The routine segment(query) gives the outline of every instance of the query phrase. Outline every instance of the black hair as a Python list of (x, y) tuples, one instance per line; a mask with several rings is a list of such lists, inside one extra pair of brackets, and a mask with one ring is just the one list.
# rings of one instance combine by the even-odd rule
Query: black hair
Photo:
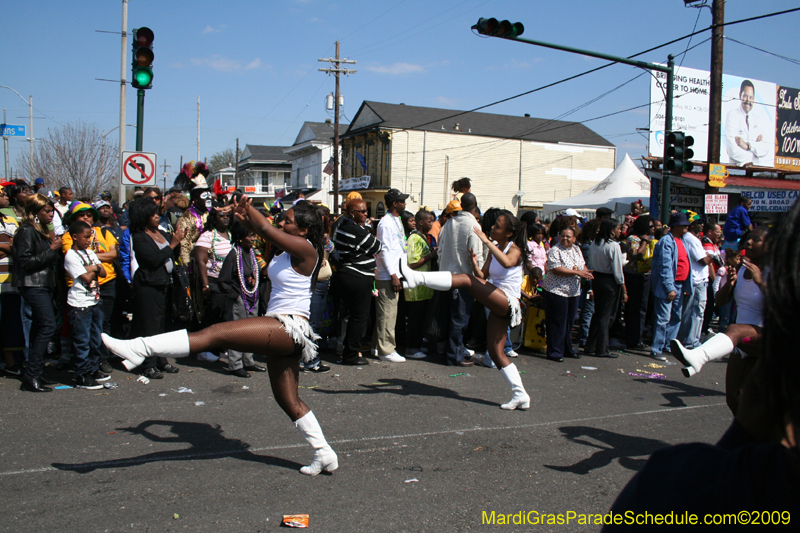
[(140, 198), (131, 202), (128, 209), (129, 219), (129, 227), (132, 235), (146, 229), (149, 220), (154, 215), (158, 213), (158, 205), (148, 198)]
[(453, 182), (452, 185), (452, 190), (457, 193), (471, 188), (471, 180), (466, 177), (460, 179)]
[(409, 220), (415, 220), (414, 214), (406, 210), (401, 214), (401, 219), (406, 236), (408, 236), (412, 231), (409, 225)]
[(720, 224), (715, 222), (706, 222), (703, 227), (703, 231), (705, 235), (707, 233), (711, 230), (716, 226), (720, 226)]
[(747, 87), (748, 87), (752, 88), (754, 93), (755, 93), (755, 89), (753, 84), (749, 79), (745, 79), (741, 84), (739, 94), (741, 95)]
[(795, 202), (777, 227), (770, 232), (772, 236), (766, 264), (770, 271), (769, 280), (765, 288), (764, 311), (764, 343), (760, 360), (763, 366), (765, 380), (763, 389), (769, 406), (768, 412), (773, 413), (780, 432), (785, 432), (786, 416), (793, 424), (795, 442), (800, 442), (800, 389), (796, 386), (800, 377), (800, 360), (797, 356), (797, 347), (800, 343), (800, 329), (797, 325), (800, 314), (800, 271), (797, 267), (800, 256), (800, 203)]
[(463, 210), (468, 212), (471, 211), (477, 207), (477, 199), (474, 194), (470, 193), (464, 193), (461, 198), (460, 203)]
[(30, 185), (24, 180), (12, 180), (12, 185), (5, 187), (10, 203), (10, 207), (13, 207), (17, 205), (16, 200), (16, 196), (21, 192), (26, 189), (31, 190)]
[(68, 232), (71, 235), (78, 235), (88, 229), (91, 230), (91, 226), (84, 221), (80, 220), (76, 220), (69, 225)]
[(492, 227), (495, 223), (502, 210), (498, 208), (489, 208), (483, 215), (481, 221), (481, 226), (483, 233), (489, 236)]
[(414, 216), (416, 224), (419, 225), (420, 221), (424, 219), (426, 217), (434, 217), (435, 219), (435, 215), (431, 212), (424, 209), (420, 209)]
[(615, 218), (612, 217), (602, 218), (598, 232), (594, 240), (595, 244), (600, 245), (606, 242), (613, 242), (613, 230), (619, 226), (619, 221)]
[(509, 230), (512, 234), (511, 241), (521, 250), (521, 264), (527, 264), (529, 254), (527, 244), (527, 227), (515, 216), (510, 211), (503, 209), (498, 214), (497, 219), (505, 218)]
[(312, 283), (311, 292), (315, 290), (317, 276), (322, 264), (324, 257), (324, 231), (322, 217), (318, 209), (312, 204), (306, 200), (302, 200), (293, 205), (294, 217), (295, 222), (299, 229), (307, 229), (306, 239), (310, 242), (317, 252), (318, 256), (318, 260), (312, 275)]
[(64, 196), (67, 191), (71, 191), (72, 189), (69, 187), (64, 186), (66, 187), (61, 187), (59, 190), (59, 194), (62, 198)]
[(235, 224), (230, 228), (231, 236), (231, 244), (234, 245), (240, 244), (243, 239), (254, 232), (245, 227), (243, 224)]
[(587, 245), (591, 243), (596, 237), (601, 223), (603, 219), (595, 218), (586, 222), (583, 226), (579, 240), (582, 245)]
[(651, 226), (653, 223), (653, 218), (649, 215), (641, 215), (636, 218), (632, 226), (630, 233), (631, 234), (639, 236), (643, 236), (648, 234)]
[(331, 224), (331, 214), (330, 209), (326, 206), (319, 203), (316, 207), (319, 212), (322, 219), (323, 225), (323, 234), (330, 234)]
[(543, 277), (543, 272), (541, 268), (539, 267), (533, 267), (530, 272), (530, 276), (535, 278), (542, 279)]
[(215, 226), (217, 222), (217, 217), (222, 214), (228, 214), (230, 219), (228, 230), (232, 230), (232, 226), (234, 225), (235, 219), (234, 215), (229, 211), (223, 213), (213, 208), (225, 207), (224, 205), (218, 202), (212, 202), (212, 209), (210, 209), (206, 222), (204, 226), (204, 231), (211, 231)]

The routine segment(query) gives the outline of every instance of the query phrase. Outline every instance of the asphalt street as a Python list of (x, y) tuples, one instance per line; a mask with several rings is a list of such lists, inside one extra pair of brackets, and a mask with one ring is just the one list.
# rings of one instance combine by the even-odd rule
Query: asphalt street
[[(392, 365), (374, 360), (365, 368), (333, 366), (329, 374), (301, 374), (301, 395), (315, 413), (339, 458), (340, 470), (313, 478), (301, 475), (297, 469), (311, 461), (312, 451), (273, 399), (265, 373), (242, 379), (229, 376), (222, 364), (179, 359), (180, 373), (144, 384), (119, 367), (112, 376), (119, 389), (96, 391), (61, 389), (45, 395), (20, 392), (17, 379), (1, 379), (2, 419), (0, 531), (148, 531), (249, 532), (277, 530), (284, 514), (310, 514), (310, 530), (329, 532), (575, 531), (597, 531), (595, 526), (484, 525), (484, 516), (534, 511), (545, 513), (606, 513), (619, 491), (656, 449), (682, 442), (716, 442), (732, 420), (724, 398), (725, 361), (709, 364), (699, 375), (686, 380), (673, 358), (663, 369), (646, 366), (655, 362), (641, 353), (622, 353), (617, 360), (588, 357), (559, 364), (524, 350), (516, 362), (532, 401), (531, 410), (507, 412), (498, 407), (510, 398), (510, 390), (498, 371), (481, 367), (455, 368), (418, 360)], [(657, 372), (663, 379), (637, 375)], [(69, 373), (59, 375), (70, 385)]]

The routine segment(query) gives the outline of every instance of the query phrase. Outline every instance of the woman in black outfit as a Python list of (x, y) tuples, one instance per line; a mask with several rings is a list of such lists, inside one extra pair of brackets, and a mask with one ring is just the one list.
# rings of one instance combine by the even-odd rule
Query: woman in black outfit
[(53, 305), (56, 282), (56, 265), (60, 256), (61, 238), (56, 236), (51, 240), (47, 226), (52, 221), (54, 209), (53, 205), (47, 197), (41, 194), (37, 194), (29, 196), (25, 203), (25, 212), (22, 223), (14, 237), (12, 252), (14, 258), (12, 284), (18, 288), (23, 299), (32, 308), (32, 324), (30, 332), (28, 358), (20, 389), (33, 392), (51, 392), (51, 388), (44, 386), (53, 384), (42, 377), (47, 346), (57, 329)]
[[(171, 276), (175, 252), (186, 232), (184, 228), (177, 228), (171, 237), (165, 232), (159, 229), (160, 217), (157, 204), (148, 198), (143, 198), (132, 203), (129, 210), (132, 245), (138, 267), (133, 277), (133, 336), (138, 337), (155, 335), (168, 331), (167, 314)], [(148, 357), (142, 366), (144, 376), (150, 379), (163, 379), (163, 372), (176, 373), (180, 370), (173, 366), (164, 357)]]

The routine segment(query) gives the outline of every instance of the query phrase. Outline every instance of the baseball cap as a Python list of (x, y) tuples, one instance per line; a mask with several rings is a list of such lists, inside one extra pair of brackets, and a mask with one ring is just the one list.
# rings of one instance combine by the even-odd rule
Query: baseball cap
[(449, 202), (445, 210), (445, 214), (450, 214), (456, 211), (461, 211), (462, 207), (459, 201), (457, 200), (451, 200), (453, 201)]
[(346, 200), (348, 201), (354, 199), (362, 199), (362, 197), (360, 193), (356, 191), (352, 191), (346, 196)]
[(35, 179), (35, 185), (43, 185), (45, 184), (45, 180), (43, 178), (39, 177)]
[(94, 203), (95, 210), (96, 209), (98, 209), (104, 206), (108, 206), (111, 207), (110, 203), (108, 201), (102, 200), (100, 200)]
[(566, 210), (565, 215), (568, 216), (573, 216), (578, 217), (580, 216), (578, 212), (574, 209), (572, 208), (570, 208)]
[(410, 195), (401, 193), (398, 189), (393, 188), (385, 193), (384, 197), (387, 207), (393, 202), (398, 201), (402, 201), (408, 198)]
[(112, 196), (110, 192), (107, 190), (103, 190), (99, 195), (100, 198), (106, 200), (110, 200)]

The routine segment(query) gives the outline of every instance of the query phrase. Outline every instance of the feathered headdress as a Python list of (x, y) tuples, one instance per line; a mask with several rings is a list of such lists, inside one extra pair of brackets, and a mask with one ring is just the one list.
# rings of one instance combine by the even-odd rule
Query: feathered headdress
[(195, 164), (192, 175), (194, 177), (198, 175), (198, 174), (202, 174), (203, 176), (208, 177), (209, 169), (205, 162), (200, 161)]
[(176, 178), (173, 186), (179, 188), (183, 191), (188, 191), (191, 187), (191, 181), (193, 174), (194, 165), (194, 161), (191, 161), (183, 165), (181, 171)]
[(218, 198), (222, 196), (227, 192), (222, 189), (221, 179), (218, 179), (214, 182), (213, 191), (217, 196)]

